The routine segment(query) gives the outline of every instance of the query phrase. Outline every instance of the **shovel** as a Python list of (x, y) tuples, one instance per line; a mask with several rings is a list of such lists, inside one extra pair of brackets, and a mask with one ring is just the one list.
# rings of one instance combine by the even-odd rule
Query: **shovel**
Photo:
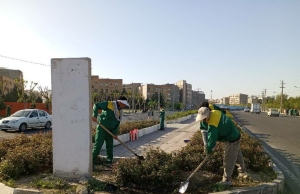
[(144, 156), (140, 156), (138, 155), (131, 149), (119, 139), (118, 138), (118, 137), (113, 134), (105, 127), (100, 123), (98, 121), (97, 124), (101, 127), (108, 133), (117, 140), (125, 147), (131, 152), (140, 160), (145, 160)]
[[(191, 179), (192, 177), (205, 163), (211, 156), (213, 154), (208, 154), (210, 155), (207, 155), (204, 159), (199, 165), (192, 173), (187, 179), (185, 182), (181, 182), (181, 184), (179, 190), (180, 193), (185, 193), (188, 187), (190, 177)], [(215, 149), (220, 143), (219, 143), (213, 148), (213, 152)]]

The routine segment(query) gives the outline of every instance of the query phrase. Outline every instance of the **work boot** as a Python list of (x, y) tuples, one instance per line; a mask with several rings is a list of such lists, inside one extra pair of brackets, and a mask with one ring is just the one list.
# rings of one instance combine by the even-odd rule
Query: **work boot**
[(224, 179), (216, 184), (219, 184), (217, 185), (228, 186), (226, 187), (232, 186), (232, 182), (229, 180)]
[(250, 175), (246, 172), (240, 172), (238, 175), (238, 179), (247, 179), (249, 176)]

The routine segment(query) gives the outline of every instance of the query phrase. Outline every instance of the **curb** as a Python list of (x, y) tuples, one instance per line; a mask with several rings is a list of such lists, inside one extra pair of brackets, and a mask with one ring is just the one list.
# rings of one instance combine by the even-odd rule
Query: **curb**
[[(277, 176), (277, 179), (273, 180), (274, 181), (268, 183), (264, 183), (254, 187), (240, 188), (235, 188), (231, 190), (219, 192), (209, 193), (212, 194), (276, 194), (283, 193), (284, 191), (284, 179), (285, 181), (284, 175), (272, 161), (273, 170), (276, 172)], [(247, 128), (243, 127), (241, 127), (241, 124), (234, 118), (235, 121), (242, 130), (253, 138), (257, 139)]]
[(3, 184), (4, 183), (0, 183), (0, 194), (42, 194), (42, 192), (37, 190), (27, 189), (16, 188), (12, 188)]

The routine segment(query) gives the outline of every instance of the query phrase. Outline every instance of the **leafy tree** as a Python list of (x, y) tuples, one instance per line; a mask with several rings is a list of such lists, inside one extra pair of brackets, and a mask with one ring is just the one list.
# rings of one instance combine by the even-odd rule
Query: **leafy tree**
[(0, 98), (0, 110), (2, 110), (6, 108), (6, 106), (3, 99), (2, 98), (1, 96)]
[(39, 95), (36, 100), (36, 103), (42, 103), (43, 101), (41, 97)]
[(14, 87), (10, 92), (5, 95), (4, 100), (4, 101), (9, 102), (17, 102), (18, 100), (18, 89), (16, 85), (14, 85)]
[(38, 90), (39, 90), (42, 97), (46, 99), (44, 104), (45, 104), (46, 109), (50, 112), (52, 112), (51, 104), (52, 102), (52, 95), (50, 95), (48, 91), (49, 91), (48, 88), (49, 87), (46, 87), (42, 88), (42, 86), (38, 86)]
[(27, 85), (28, 81), (26, 81), (22, 79), (15, 79), (15, 85), (17, 86), (18, 98), (17, 102), (27, 102), (27, 99), (25, 93), (25, 89)]

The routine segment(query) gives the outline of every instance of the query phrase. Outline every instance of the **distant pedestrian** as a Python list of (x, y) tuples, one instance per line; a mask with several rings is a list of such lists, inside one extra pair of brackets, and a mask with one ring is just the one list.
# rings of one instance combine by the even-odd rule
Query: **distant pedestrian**
[(6, 110), (6, 117), (9, 117), (11, 114), (11, 110), (12, 106), (11, 105), (7, 105)]
[(148, 120), (152, 120), (152, 119), (154, 115), (154, 113), (151, 107), (148, 111)]
[(159, 117), (160, 119), (160, 130), (164, 130), (164, 125), (165, 115), (165, 111), (163, 107), (161, 105), (160, 107)]

